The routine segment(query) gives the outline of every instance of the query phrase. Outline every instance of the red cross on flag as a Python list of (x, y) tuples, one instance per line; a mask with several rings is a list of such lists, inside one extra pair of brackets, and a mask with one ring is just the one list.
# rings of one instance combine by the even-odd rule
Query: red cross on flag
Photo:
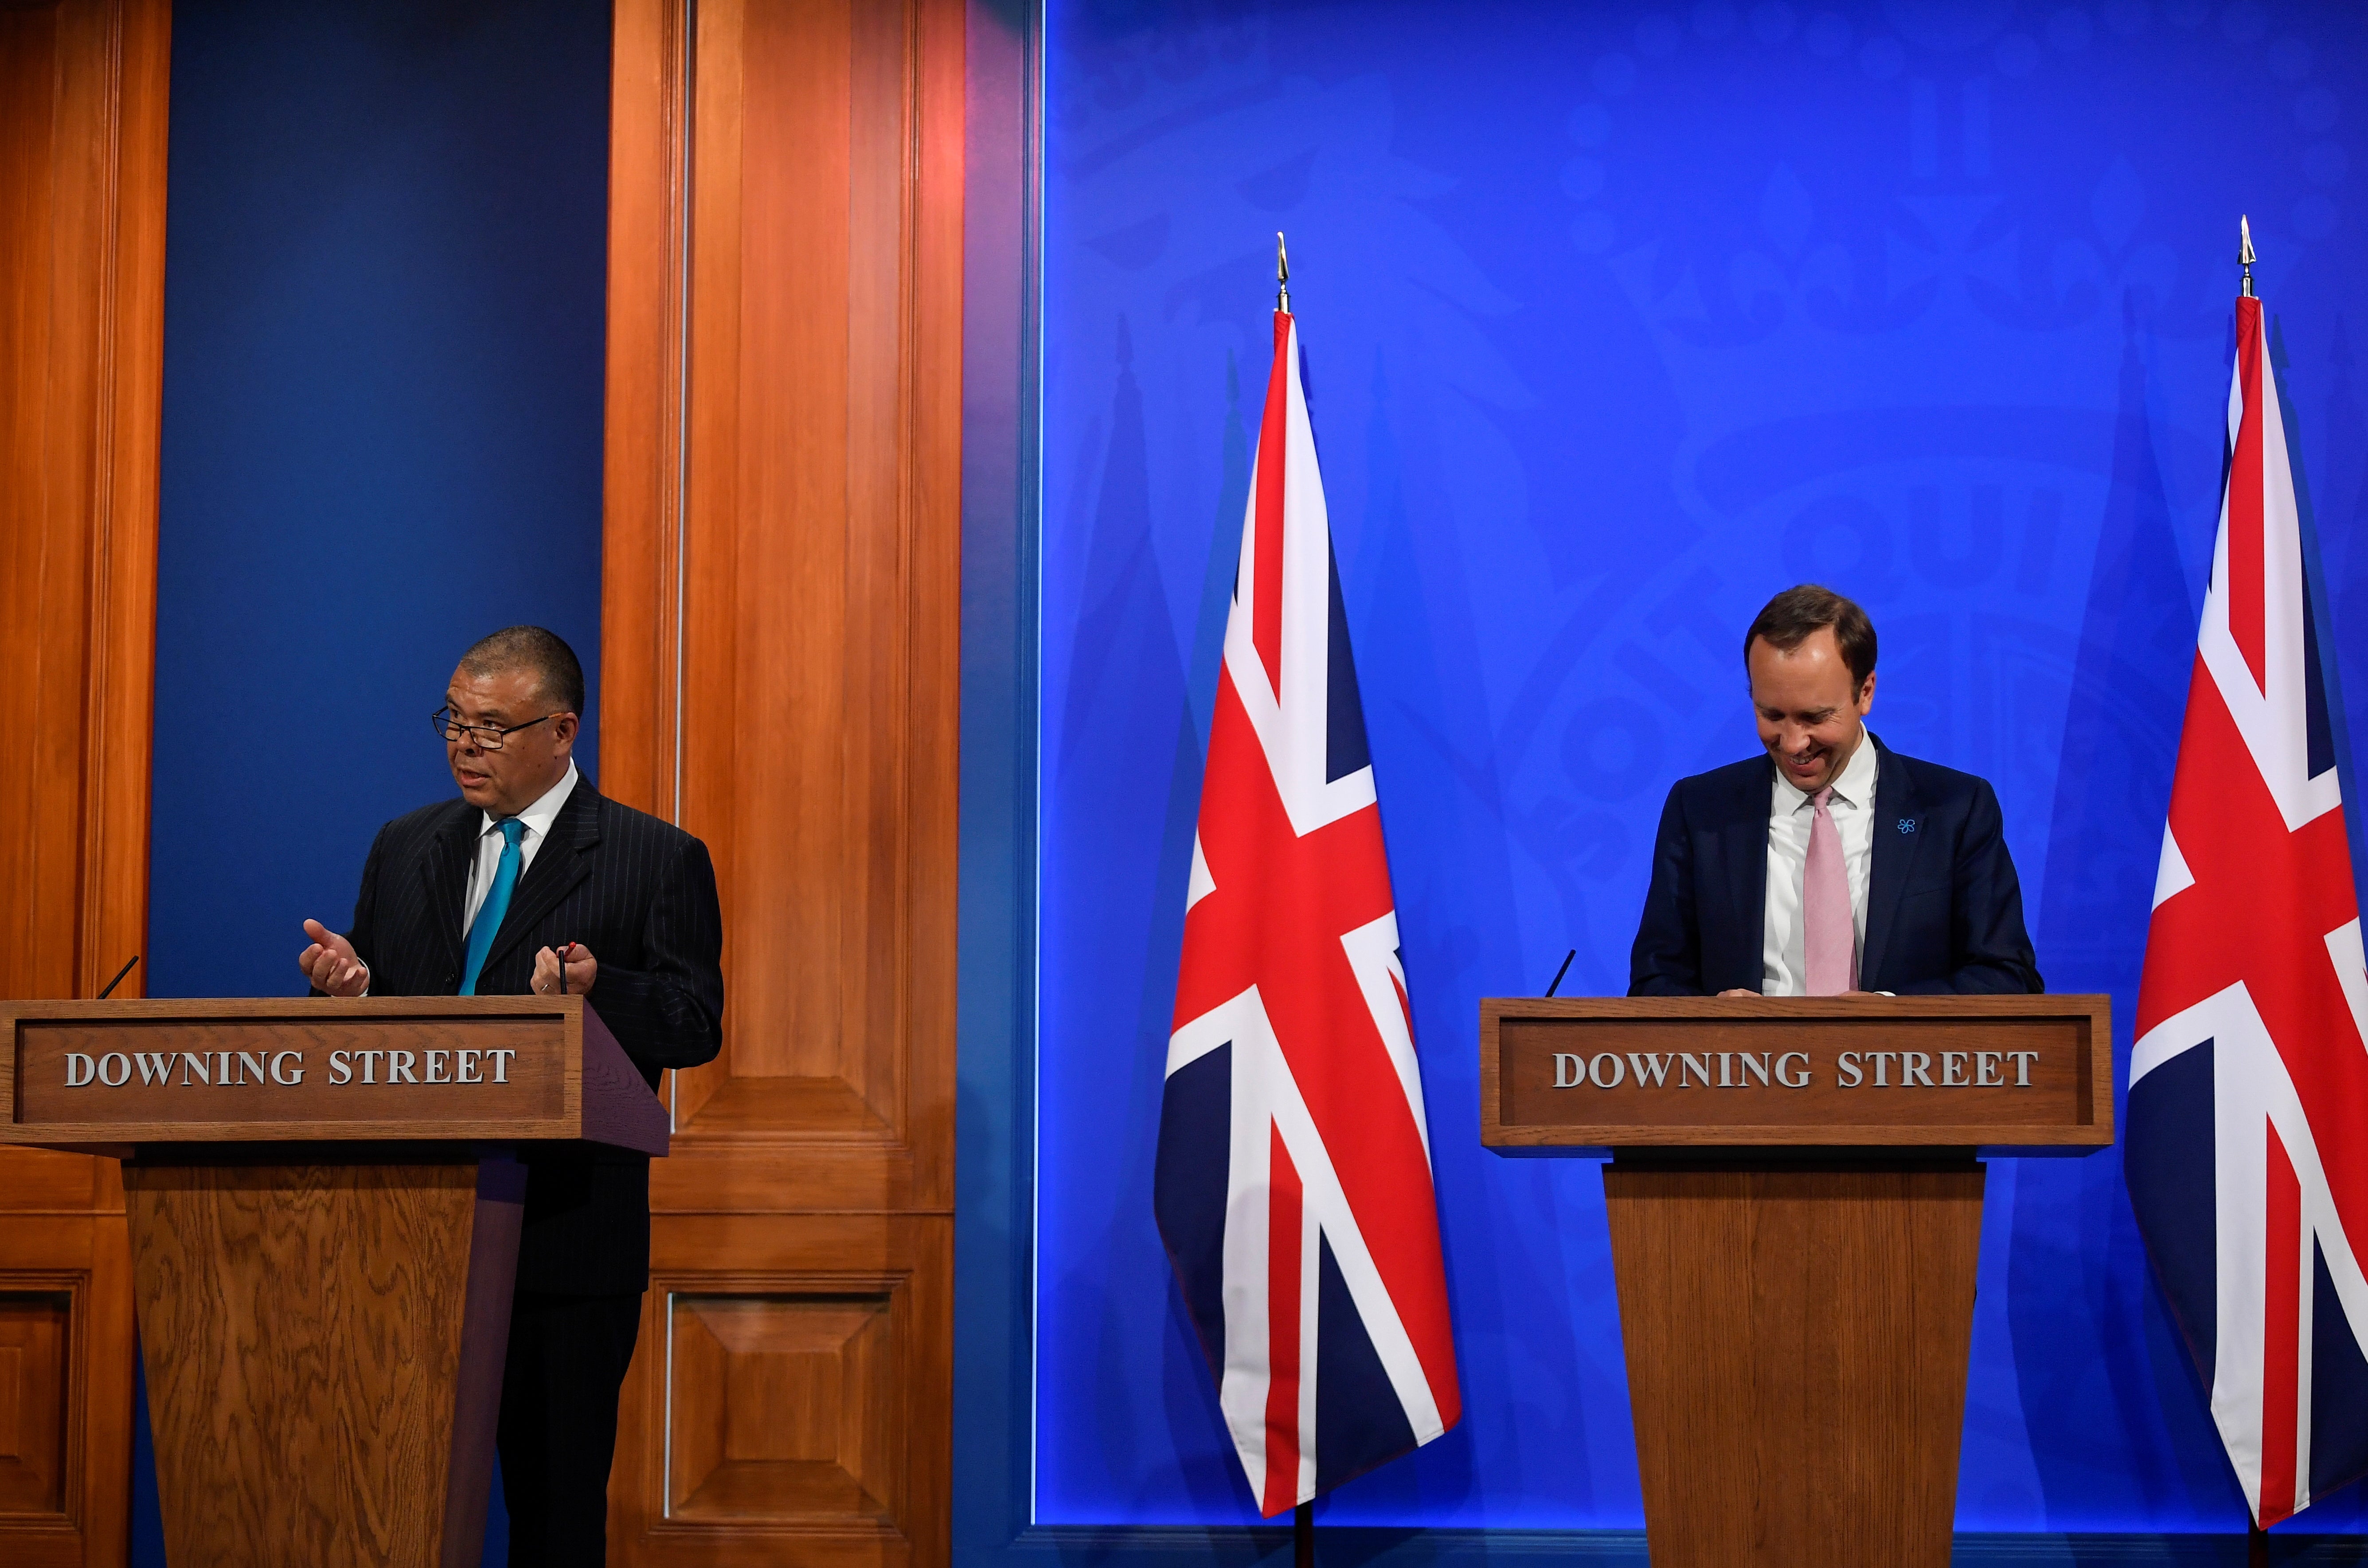
[(1291, 314), (1281, 310), (1204, 776), (1156, 1156), (1155, 1203), (1163, 1240), (1218, 1385), (1220, 1407), (1260, 1511), (1270, 1517), (1441, 1435), (1461, 1414), (1423, 1105), (1383, 838)]
[(2368, 1238), (2368, 985), (2339, 767), (2338, 722), (2317, 559), (2297, 504), (2285, 425), (2257, 298), (2237, 300), (2236, 371), (2227, 409), (2225, 494), (2155, 894), (2131, 1057), (2124, 1158), (2133, 1204), (2160, 1284), (2209, 1387), (2211, 1411), (2255, 1518), (2265, 1528), (2368, 1470), (2368, 1283), (2351, 1236)]

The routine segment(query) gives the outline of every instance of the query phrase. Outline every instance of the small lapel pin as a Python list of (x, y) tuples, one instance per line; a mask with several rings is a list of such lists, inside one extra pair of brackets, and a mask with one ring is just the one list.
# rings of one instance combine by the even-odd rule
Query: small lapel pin
[(1896, 826), (1897, 832), (1903, 835), (1910, 835), (1916, 831), (1917, 825), (1915, 819), (1911, 818), (1902, 818), (1897, 820)]

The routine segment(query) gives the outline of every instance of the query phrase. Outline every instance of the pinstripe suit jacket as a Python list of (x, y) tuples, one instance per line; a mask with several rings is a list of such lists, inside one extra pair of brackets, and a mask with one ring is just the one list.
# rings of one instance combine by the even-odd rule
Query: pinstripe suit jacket
[[(655, 1089), (661, 1070), (706, 1063), (721, 1049), (721, 913), (712, 863), (701, 841), (669, 824), (601, 797), (581, 775), (516, 890), (479, 977), (479, 994), (525, 994), (540, 949), (573, 941), (587, 947), (599, 966), (588, 1000)], [(457, 994), (464, 963), (463, 900), (484, 814), (455, 799), (413, 812), (381, 829), (366, 862), (349, 939), (369, 967), (373, 995)], [(609, 1149), (569, 1148), (531, 1153), (517, 1279), (519, 1290), (577, 1294), (639, 1292), (647, 1283), (649, 1218), (647, 1157)]]

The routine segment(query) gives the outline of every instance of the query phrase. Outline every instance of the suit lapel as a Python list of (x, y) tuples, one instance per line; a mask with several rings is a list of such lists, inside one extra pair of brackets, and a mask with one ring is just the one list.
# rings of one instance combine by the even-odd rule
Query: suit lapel
[(429, 921), (435, 935), (456, 971), (464, 957), (462, 918), (467, 886), (483, 812), (462, 801), (456, 801), (448, 820), (438, 827), (419, 864), (426, 891)]
[(1873, 817), (1867, 920), (1860, 978), (1861, 987), (1874, 990), (1897, 907), (1915, 859), (1929, 835), (1923, 832), (1919, 801), (1912, 780), (1900, 759), (1868, 735), (1877, 749), (1878, 774)]
[(520, 943), (529, 930), (590, 875), (593, 853), (598, 842), (599, 796), (581, 776), (514, 892), (512, 902), (487, 953), (484, 969), (490, 970)]
[(1730, 884), (1728, 905), (1743, 917), (1743, 948), (1751, 960), (1739, 983), (1756, 989), (1763, 983), (1763, 967), (1758, 960), (1764, 949), (1770, 800), (1773, 762), (1762, 769), (1744, 769), (1721, 836)]

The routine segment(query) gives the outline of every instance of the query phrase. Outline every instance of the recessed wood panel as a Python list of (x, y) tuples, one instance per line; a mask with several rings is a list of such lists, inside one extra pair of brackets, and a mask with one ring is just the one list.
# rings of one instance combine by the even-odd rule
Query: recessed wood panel
[(0, 1516), (66, 1523), (68, 1433), (71, 1425), (69, 1335), (72, 1296), (66, 1291), (0, 1290)]
[(0, 1561), (14, 1568), (121, 1563), (127, 1552), (132, 1375), (132, 1314), (128, 1251), (115, 1162), (56, 1154), (36, 1162), (18, 1151), (10, 1153), (35, 1179), (25, 1191), (0, 1190)]
[(793, 1561), (805, 1564), (896, 1565), (944, 1561), (949, 1453), (942, 1437), (951, 1370), (951, 1221), (943, 1215), (679, 1215), (654, 1235), (653, 1281), (640, 1353), (624, 1393), (624, 1420), (611, 1487), (612, 1550), (620, 1561), (689, 1564)]
[(861, 1295), (770, 1296), (673, 1295), (668, 1300), (668, 1427), (672, 1437), (668, 1516), (682, 1520), (803, 1522), (857, 1528), (895, 1523), (901, 1513), (900, 1424), (894, 1419), (899, 1315), (885, 1291)]

